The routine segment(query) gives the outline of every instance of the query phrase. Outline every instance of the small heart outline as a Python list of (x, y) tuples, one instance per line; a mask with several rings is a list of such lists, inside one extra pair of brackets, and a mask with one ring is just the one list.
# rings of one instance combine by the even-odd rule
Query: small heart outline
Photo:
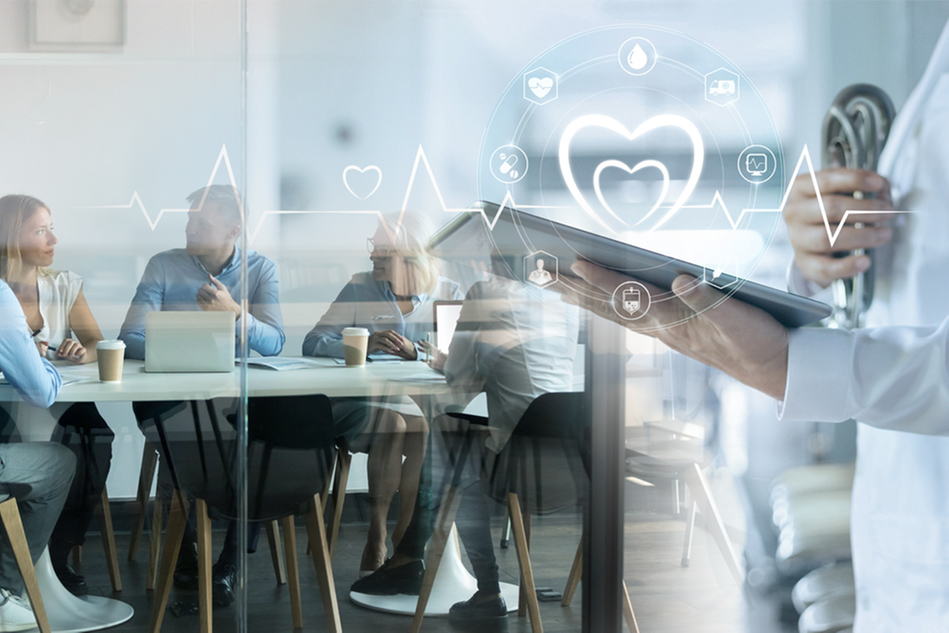
[(538, 77), (531, 77), (528, 81), (528, 86), (535, 96), (541, 99), (545, 97), (549, 93), (553, 86), (553, 79), (549, 77), (540, 78)]
[(619, 222), (628, 226), (613, 210), (604, 198), (600, 185), (600, 177), (603, 170), (607, 168), (621, 168), (631, 176), (641, 169), (650, 168), (657, 168), (663, 176), (662, 190), (655, 203), (646, 215), (633, 225), (633, 228), (645, 221), (660, 207), (668, 192), (670, 181), (668, 170), (662, 162), (651, 159), (647, 159), (638, 163), (632, 168), (622, 161), (616, 160), (608, 160), (599, 164), (594, 172), (593, 183), (595, 193), (602, 206)]
[[(579, 117), (568, 124), (561, 137), (558, 149), (558, 158), (562, 175), (569, 191), (581, 208), (595, 221), (606, 230), (619, 237), (619, 232), (607, 223), (592, 207), (584, 197), (577, 184), (570, 165), (570, 145), (574, 137), (583, 129), (589, 127), (600, 127), (621, 135), (631, 141), (648, 132), (667, 126), (679, 128), (689, 136), (693, 146), (693, 164), (686, 184), (679, 196), (670, 208), (648, 232), (658, 229), (672, 218), (690, 197), (698, 182), (704, 163), (704, 144), (697, 128), (691, 121), (679, 115), (669, 114), (658, 115), (643, 122), (631, 132), (621, 123), (608, 115), (592, 114)], [(658, 208), (657, 204), (646, 217), (650, 216)], [(615, 217), (617, 216), (608, 208), (609, 212)], [(637, 225), (647, 218), (643, 218)]]
[[(355, 165), (349, 165), (342, 171), (342, 179), (345, 187), (353, 196), (360, 200), (365, 200), (373, 195), (381, 185), (382, 177), (382, 171), (377, 165), (371, 165), (361, 168)], [(361, 174), (371, 171), (378, 173), (378, 178), (375, 185), (367, 195), (361, 196), (353, 190), (348, 181), (348, 174), (355, 170)]]

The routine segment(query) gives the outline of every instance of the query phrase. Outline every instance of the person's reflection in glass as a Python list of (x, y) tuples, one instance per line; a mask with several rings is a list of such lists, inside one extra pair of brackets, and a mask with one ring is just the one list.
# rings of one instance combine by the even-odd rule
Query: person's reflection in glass
[[(368, 355), (370, 360), (386, 359), (417, 360), (417, 352), (413, 340), (423, 337), (433, 323), (432, 303), (437, 300), (460, 299), (462, 295), (457, 283), (439, 275), (437, 261), (425, 247), (425, 240), (433, 233), (430, 223), (418, 213), (406, 212), (403, 216), (391, 215), (384, 218), (368, 245), (373, 270), (354, 275), (303, 342), (303, 355), (343, 358), (342, 329), (349, 327), (363, 327), (369, 329)], [(370, 503), (370, 529), (360, 564), (360, 575), (370, 574), (381, 566), (386, 558), (386, 518), (395, 493), (399, 492), (399, 513), (392, 535), (393, 546), (398, 545), (412, 517), (427, 442), (428, 424), (415, 405), (405, 399), (333, 398), (334, 427), (340, 445), (350, 452), (368, 452), (368, 483)]]
[[(28, 327), (41, 357), (80, 364), (96, 362), (96, 343), (104, 338), (82, 291), (83, 279), (71, 271), (51, 270), (58, 240), (54, 234), (50, 209), (41, 201), (28, 195), (7, 195), (0, 199), (0, 276), (12, 289), (26, 317)], [(89, 593), (84, 577), (76, 573), (68, 563), (68, 556), (74, 546), (83, 544), (110, 469), (114, 434), (93, 403), (76, 403), (71, 405), (55, 404), (49, 411), (59, 422), (53, 436), (71, 449), (77, 458), (77, 468), (68, 497), (49, 543), (51, 561), (55, 572), (65, 587), (77, 596)]]
[[(432, 358), (432, 367), (443, 370), (452, 389), (465, 393), (486, 392), (488, 408), (488, 437), (472, 451), (478, 456), (468, 462), (472, 465), (456, 519), (456, 524), (477, 579), (478, 591), (470, 600), (453, 605), (449, 618), (485, 630), (506, 628), (507, 608), (500, 592), (498, 571), (490, 529), (491, 504), (482, 483), (474, 481), (482, 472), (491, 472), (503, 454), (514, 428), (531, 402), (544, 393), (573, 391), (573, 360), (577, 349), (579, 323), (578, 310), (561, 302), (557, 294), (493, 274), (489, 280), (475, 283), (467, 293), (448, 354), (443, 354), (428, 343), (419, 340), (419, 344)], [(424, 572), (423, 557), (434, 527), (434, 509), (419, 507), (405, 536), (391, 559), (376, 573), (355, 583), (351, 590), (374, 595), (418, 594)], [(495, 258), (491, 267), (496, 271), (507, 273), (508, 269), (501, 258)], [(433, 475), (433, 481), (445, 481), (445, 471)], [(436, 470), (441, 461), (433, 456)]]

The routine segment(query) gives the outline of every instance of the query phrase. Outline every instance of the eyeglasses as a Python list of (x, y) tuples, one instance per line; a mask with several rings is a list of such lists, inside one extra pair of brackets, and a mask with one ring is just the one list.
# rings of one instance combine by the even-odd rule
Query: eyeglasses
[(377, 246), (373, 238), (368, 238), (366, 244), (368, 252), (372, 255), (373, 254), (380, 258), (386, 258), (393, 252), (391, 249), (381, 248)]

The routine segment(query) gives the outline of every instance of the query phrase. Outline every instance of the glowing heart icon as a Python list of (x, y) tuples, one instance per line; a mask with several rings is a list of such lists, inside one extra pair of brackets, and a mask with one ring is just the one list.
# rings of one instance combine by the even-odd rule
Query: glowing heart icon
[(602, 206), (618, 222), (626, 224), (613, 210), (604, 198), (600, 185), (600, 177), (603, 170), (607, 168), (619, 168), (625, 171), (631, 176), (642, 169), (649, 168), (655, 168), (659, 170), (663, 178), (662, 189), (653, 206), (645, 216), (632, 226), (638, 225), (647, 220), (661, 206), (668, 192), (669, 186), (669, 173), (664, 164), (658, 161), (650, 159), (639, 162), (632, 168), (622, 161), (614, 160), (608, 160), (599, 164), (594, 172), (593, 183), (595, 193)]
[[(679, 196), (664, 214), (648, 231), (658, 229), (672, 218), (690, 197), (698, 182), (704, 163), (704, 145), (699, 131), (691, 121), (679, 115), (665, 114), (646, 120), (631, 132), (621, 123), (609, 116), (595, 114), (582, 116), (569, 123), (561, 137), (558, 154), (561, 171), (568, 189), (581, 208), (604, 229), (618, 236), (619, 232), (599, 215), (584, 197), (577, 184), (570, 165), (570, 145), (574, 137), (582, 130), (589, 127), (600, 127), (621, 135), (631, 141), (651, 131), (664, 127), (678, 127), (690, 137), (693, 149), (693, 162), (687, 182)], [(633, 226), (640, 224), (650, 217), (662, 206), (669, 187), (669, 172), (661, 162), (649, 159), (640, 162), (631, 168), (620, 160), (610, 160), (602, 162), (594, 172), (593, 184), (596, 195), (602, 205), (611, 216), (625, 226), (630, 226), (618, 217), (604, 199), (599, 182), (603, 170), (610, 167), (622, 169), (631, 175), (641, 169), (650, 168), (658, 169), (663, 177), (662, 193), (649, 212)]]
[[(374, 194), (381, 184), (382, 176), (381, 170), (378, 166), (372, 165), (363, 168), (353, 165), (349, 165), (343, 170), (342, 177), (346, 189), (355, 197), (363, 201)], [(355, 190), (364, 191), (368, 189), (369, 193), (361, 195)], [(374, 172), (375, 176), (371, 176)]]
[(535, 96), (539, 98), (543, 98), (549, 93), (553, 86), (553, 79), (550, 77), (545, 77), (541, 78), (537, 77), (531, 77), (528, 81), (528, 86)]

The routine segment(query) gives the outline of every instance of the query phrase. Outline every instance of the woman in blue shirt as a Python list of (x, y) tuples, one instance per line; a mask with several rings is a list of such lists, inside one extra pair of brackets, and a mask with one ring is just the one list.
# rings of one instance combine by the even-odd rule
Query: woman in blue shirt
[[(368, 244), (373, 270), (355, 274), (304, 340), (303, 354), (343, 358), (342, 330), (347, 327), (364, 327), (370, 330), (368, 353), (370, 358), (393, 358), (416, 360), (418, 355), (413, 341), (424, 339), (433, 322), (432, 303), (437, 300), (457, 300), (463, 297), (458, 284), (438, 275), (438, 262), (425, 246), (425, 239), (433, 232), (425, 217), (406, 212), (403, 217), (391, 216), (384, 219)], [(368, 452), (368, 482), (371, 512), (369, 534), (360, 565), (360, 575), (373, 572), (384, 563), (386, 552), (386, 516), (396, 489), (400, 494), (399, 514), (392, 537), (393, 544), (397, 545), (410, 521), (418, 490), (421, 467), (427, 441), (428, 424), (413, 404), (402, 399), (336, 398), (333, 402), (334, 427), (340, 444), (352, 452)]]

